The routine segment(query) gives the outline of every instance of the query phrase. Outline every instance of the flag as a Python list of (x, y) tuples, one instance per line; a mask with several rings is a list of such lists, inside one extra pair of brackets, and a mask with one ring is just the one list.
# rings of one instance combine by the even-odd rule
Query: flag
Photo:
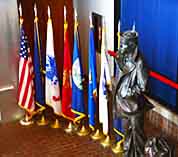
[(44, 105), (45, 105), (44, 87), (44, 84), (42, 80), (43, 79), (42, 72), (42, 64), (41, 51), (39, 35), (38, 26), (38, 19), (36, 15), (34, 22), (34, 71), (35, 79), (34, 77), (35, 85), (35, 100), (36, 104), (39, 108), (38, 112), (39, 111), (41, 111), (45, 109)]
[(18, 95), (18, 104), (21, 108), (25, 109), (28, 113), (32, 115), (34, 113), (35, 109), (35, 105), (34, 90), (34, 80), (33, 82), (34, 69), (30, 52), (30, 48), (29, 48), (27, 36), (25, 34), (23, 27), (23, 19), (20, 19), (20, 45), (19, 58), (20, 56), (19, 63), (19, 76)]
[(75, 113), (75, 118), (74, 122), (75, 121), (81, 120), (84, 116), (85, 117), (84, 97), (83, 88), (83, 72), (81, 60), (81, 56), (79, 50), (79, 39), (77, 27), (77, 20), (75, 23), (74, 41), (73, 57), (72, 74), (72, 112)]
[(107, 51), (106, 40), (105, 26), (103, 26), (102, 35), (101, 55), (101, 72), (100, 76), (99, 93), (99, 120), (103, 125), (103, 132), (106, 136), (108, 134), (109, 126), (108, 128), (109, 123), (108, 118), (109, 120), (108, 113), (108, 90), (112, 91), (111, 90), (111, 79), (109, 67), (108, 60), (106, 55)]
[[(57, 70), (56, 61), (54, 51), (53, 38), (53, 34), (52, 21), (48, 13), (49, 18), (48, 16), (47, 31), (47, 40), (46, 57), (46, 67), (45, 84), (45, 96), (46, 104), (52, 107), (54, 111), (55, 114), (60, 115), (61, 115), (61, 104), (60, 93), (59, 82)], [(49, 7), (48, 10), (49, 12)]]
[(72, 67), (71, 60), (71, 51), (69, 43), (68, 34), (68, 27), (66, 22), (65, 21), (64, 28), (64, 56), (63, 73), (63, 78), (62, 95), (62, 111), (63, 117), (68, 119), (70, 120), (74, 120), (74, 113), (71, 111), (72, 107), (72, 76), (71, 71)]
[(97, 91), (97, 83), (96, 66), (96, 54), (94, 42), (94, 28), (91, 26), (89, 34), (89, 77), (88, 94), (88, 107), (89, 121), (89, 125), (92, 130), (94, 130), (95, 122), (96, 103)]

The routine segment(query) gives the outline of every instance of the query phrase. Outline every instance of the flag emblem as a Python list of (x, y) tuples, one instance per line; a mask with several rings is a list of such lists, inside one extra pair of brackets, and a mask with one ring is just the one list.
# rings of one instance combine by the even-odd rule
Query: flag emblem
[(79, 58), (77, 58), (73, 64), (72, 69), (72, 75), (73, 81), (77, 87), (81, 90), (83, 90), (82, 81), (81, 73), (81, 69), (79, 68), (80, 66)]

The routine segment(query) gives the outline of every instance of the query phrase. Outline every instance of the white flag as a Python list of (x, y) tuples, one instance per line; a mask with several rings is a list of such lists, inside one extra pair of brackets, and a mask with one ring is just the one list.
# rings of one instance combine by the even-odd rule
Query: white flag
[(48, 15), (47, 32), (47, 39), (46, 56), (46, 67), (45, 84), (45, 96), (46, 104), (52, 107), (54, 111), (55, 114), (60, 115), (61, 115), (61, 100), (60, 96), (59, 81), (57, 71), (56, 61), (54, 53), (53, 35), (52, 21), (50, 17), (50, 11), (48, 7)]
[(109, 66), (106, 53), (107, 53), (106, 38), (105, 26), (103, 26), (102, 35), (101, 55), (101, 73), (100, 77), (99, 92), (99, 120), (103, 125), (103, 132), (106, 136), (108, 133), (108, 101), (107, 92), (107, 88), (108, 86), (111, 91), (111, 78), (109, 68)]

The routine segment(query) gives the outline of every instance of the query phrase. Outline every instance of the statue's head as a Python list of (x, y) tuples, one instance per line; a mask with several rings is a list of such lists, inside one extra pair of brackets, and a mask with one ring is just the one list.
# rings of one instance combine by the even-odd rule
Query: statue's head
[(133, 56), (138, 44), (138, 33), (133, 31), (127, 31), (123, 33), (121, 37), (120, 45), (120, 49), (118, 51), (119, 55), (126, 57), (130, 57), (129, 58)]
[(128, 66), (126, 65), (129, 60), (130, 62), (134, 61), (137, 55), (137, 51), (138, 39), (138, 33), (134, 31), (127, 31), (122, 34), (120, 43), (120, 47), (118, 51), (117, 58), (118, 63), (121, 69), (124, 68), (128, 68), (130, 67), (126, 67)]

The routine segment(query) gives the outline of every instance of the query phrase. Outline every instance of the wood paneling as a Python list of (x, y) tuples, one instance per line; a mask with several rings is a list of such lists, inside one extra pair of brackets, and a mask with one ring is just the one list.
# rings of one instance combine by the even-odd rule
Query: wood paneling
[[(64, 21), (64, 16), (63, 10), (65, 4), (67, 8), (67, 20), (69, 24), (69, 33), (70, 37), (69, 38), (71, 46), (72, 49), (73, 45), (73, 23), (74, 25), (73, 16), (73, 1), (71, 0), (17, 0), (19, 5), (19, 1), (22, 5), (22, 7), (24, 22), (24, 28), (28, 36), (29, 41), (30, 43), (30, 47), (32, 51), (32, 55), (33, 54), (34, 28), (34, 3), (36, 3), (37, 7), (39, 22), (39, 28), (42, 47), (42, 53), (44, 54), (46, 50), (46, 42), (47, 22), (48, 19), (47, 14), (47, 9), (48, 5), (50, 6), (51, 10), (51, 15), (53, 24), (54, 44), (55, 54), (57, 62), (57, 66), (59, 75), (59, 79), (62, 80), (63, 63), (64, 39), (64, 27), (63, 29)], [(71, 49), (71, 53), (72, 55), (72, 51)]]

